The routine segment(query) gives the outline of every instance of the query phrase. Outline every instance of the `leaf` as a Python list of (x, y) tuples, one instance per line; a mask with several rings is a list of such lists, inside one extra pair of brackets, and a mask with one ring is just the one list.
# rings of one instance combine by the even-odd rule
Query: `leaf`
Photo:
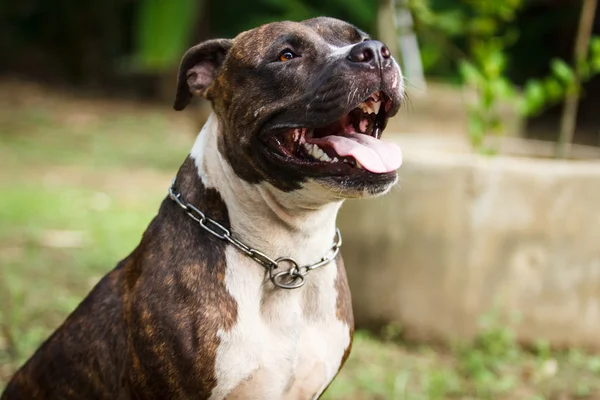
[(506, 62), (506, 58), (502, 51), (493, 50), (484, 61), (484, 69), (487, 77), (496, 77), (501, 76), (505, 66)]
[(471, 143), (474, 148), (479, 148), (482, 144), (485, 133), (485, 124), (483, 120), (480, 115), (476, 112), (469, 113), (468, 126), (468, 132)]
[(590, 70), (590, 75), (594, 75), (600, 72), (600, 36), (596, 36), (591, 39), (590, 44), (590, 53), (589, 58)]
[(434, 26), (439, 29), (447, 35), (451, 37), (459, 36), (464, 33), (465, 16), (461, 10), (452, 10), (450, 11), (440, 12), (436, 17)]
[(599, 57), (596, 59), (592, 60), (591, 65), (591, 70), (593, 75), (600, 73), (600, 57)]
[(491, 82), (492, 90), (500, 97), (506, 99), (512, 99), (516, 96), (516, 92), (514, 87), (512, 83), (507, 79), (503, 77), (498, 77), (500, 78), (495, 79)]
[(544, 89), (546, 95), (547, 101), (554, 102), (558, 101), (564, 96), (565, 92), (564, 86), (557, 80), (549, 76), (543, 83)]
[(482, 91), (481, 89), (481, 100), (480, 102), (481, 108), (487, 111), (491, 111), (493, 107), (497, 102), (497, 98), (489, 81), (486, 81)]
[(544, 88), (540, 81), (536, 80), (531, 80), (526, 83), (524, 91), (524, 98), (526, 103), (525, 108), (526, 113), (530, 115), (540, 111), (545, 101)]
[(441, 59), (442, 55), (437, 47), (427, 43), (422, 45), (421, 50), (421, 56), (423, 67), (426, 72), (434, 68)]
[(484, 79), (480, 72), (474, 64), (466, 60), (462, 60), (459, 64), (459, 72), (462, 77), (466, 83), (473, 85), (479, 86), (483, 83)]
[(495, 19), (487, 17), (479, 17), (477, 18), (473, 18), (468, 25), (468, 29), (472, 34), (486, 36), (493, 35), (498, 29), (498, 25)]
[(188, 44), (188, 40), (194, 23), (199, 16), (201, 0), (179, 0), (175, 1), (153, 0), (142, 0), (134, 33), (136, 45), (136, 61), (141, 68), (151, 70), (163, 70), (177, 63)]
[(594, 56), (600, 56), (600, 36), (595, 36), (590, 39), (590, 53)]
[(551, 69), (555, 76), (564, 82), (571, 85), (574, 81), (574, 72), (572, 68), (566, 63), (562, 60), (558, 59), (553, 59), (550, 65)]

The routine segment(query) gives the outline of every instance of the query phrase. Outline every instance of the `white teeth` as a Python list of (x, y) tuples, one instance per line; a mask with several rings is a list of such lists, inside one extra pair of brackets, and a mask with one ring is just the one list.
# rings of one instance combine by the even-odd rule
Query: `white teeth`
[(311, 155), (316, 159), (320, 159), (323, 154), (324, 154), (322, 150), (317, 145), (313, 146), (313, 147)]
[(338, 162), (338, 158), (336, 157), (334, 157), (332, 161), (334, 162)]
[(313, 158), (320, 161), (329, 162), (337, 162), (337, 158), (332, 159), (320, 148), (315, 144), (305, 143), (303, 145), (309, 155)]
[(381, 106), (381, 102), (377, 101), (378, 102), (373, 103), (373, 109), (375, 114), (378, 114)]
[(358, 169), (364, 169), (363, 167), (357, 159), (356, 161), (356, 165)]
[(319, 159), (319, 160), (324, 161), (331, 161), (331, 159), (324, 151), (322, 155)]
[(360, 104), (359, 103), (359, 107), (364, 113), (369, 114), (377, 114), (379, 111), (381, 106), (381, 102), (378, 101), (368, 100), (367, 101)]

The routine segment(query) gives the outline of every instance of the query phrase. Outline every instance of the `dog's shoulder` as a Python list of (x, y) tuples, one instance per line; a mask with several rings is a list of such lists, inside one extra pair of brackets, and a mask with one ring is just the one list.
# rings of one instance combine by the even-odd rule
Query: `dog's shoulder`
[[(237, 321), (237, 304), (225, 287), (226, 260), (225, 255), (226, 243), (207, 233), (174, 202), (167, 198), (162, 204), (158, 214), (149, 226), (134, 254), (134, 262), (127, 266), (124, 274), (125, 302), (123, 315), (128, 329), (129, 385), (143, 398), (186, 398), (190, 396), (208, 397), (216, 383), (215, 368), (219, 330), (229, 330)], [(177, 180), (183, 198), (190, 203), (210, 210), (213, 217), (227, 224), (227, 209), (215, 190), (203, 188), (192, 161), (188, 159), (180, 171)]]

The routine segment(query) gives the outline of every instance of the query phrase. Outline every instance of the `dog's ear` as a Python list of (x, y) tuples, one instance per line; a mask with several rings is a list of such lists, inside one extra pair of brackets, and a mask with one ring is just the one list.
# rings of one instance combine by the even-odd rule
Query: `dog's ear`
[(198, 95), (205, 96), (208, 88), (217, 76), (218, 71), (233, 43), (230, 39), (212, 39), (199, 44), (189, 49), (183, 56), (179, 69), (176, 96), (174, 105), (174, 109), (178, 111), (182, 110), (190, 103), (193, 94)]

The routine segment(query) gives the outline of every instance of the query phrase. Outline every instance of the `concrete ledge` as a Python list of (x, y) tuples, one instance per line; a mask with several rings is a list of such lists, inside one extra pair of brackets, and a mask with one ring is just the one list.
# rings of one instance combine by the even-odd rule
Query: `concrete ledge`
[(495, 308), (507, 314), (517, 313), (522, 317), (516, 335), (526, 343), (543, 337), (555, 345), (579, 345), (600, 349), (600, 162), (570, 161), (501, 157), (488, 158), (467, 154), (404, 147), (405, 163), (400, 172), (400, 184), (391, 194), (375, 200), (349, 201), (343, 207), (338, 221), (344, 235), (343, 253), (352, 289), (357, 324), (364, 326), (393, 322), (400, 323), (409, 337), (421, 339), (443, 339), (468, 338), (476, 332), (478, 316)]

